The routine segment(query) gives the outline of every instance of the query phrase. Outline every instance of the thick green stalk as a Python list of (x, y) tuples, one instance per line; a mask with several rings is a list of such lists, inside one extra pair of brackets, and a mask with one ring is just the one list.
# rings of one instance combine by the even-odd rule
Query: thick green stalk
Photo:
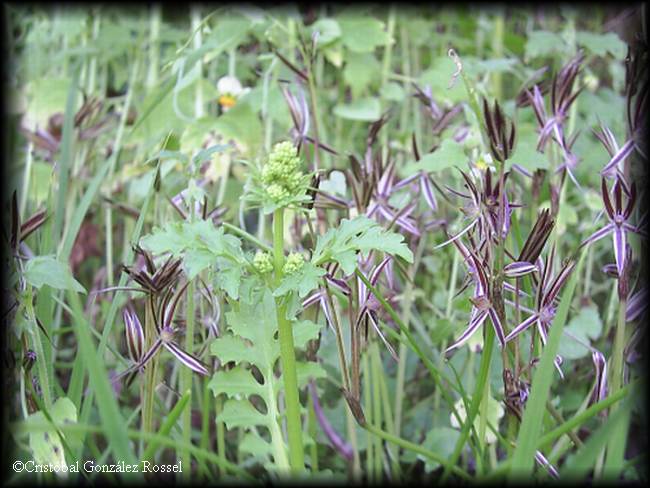
[[(286, 316), (286, 303), (281, 297), (276, 300), (280, 348), (280, 355), (285, 397), (290, 466), (293, 474), (304, 472), (304, 458), (297, 377), (295, 352), (292, 327)], [(284, 254), (284, 209), (278, 209), (274, 211), (273, 230), (273, 239), (274, 261), (276, 284), (280, 282), (283, 276)]]

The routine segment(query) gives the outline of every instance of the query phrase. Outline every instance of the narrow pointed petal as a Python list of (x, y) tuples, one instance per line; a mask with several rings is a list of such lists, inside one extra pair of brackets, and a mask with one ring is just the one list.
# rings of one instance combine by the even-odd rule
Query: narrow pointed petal
[(642, 287), (629, 298), (627, 303), (626, 312), (626, 321), (633, 321), (640, 317), (644, 313), (647, 308), (648, 304), (648, 287)]
[(194, 371), (202, 375), (207, 376), (208, 374), (208, 370), (206, 366), (197, 358), (191, 354), (186, 352), (173, 342), (163, 342), (164, 347), (170, 351), (175, 357), (185, 365)]
[(139, 320), (135, 312), (127, 308), (123, 312), (123, 317), (125, 325), (125, 330), (128, 355), (135, 363), (140, 362), (144, 351), (144, 341), (145, 341), (143, 329)]
[(490, 307), (489, 311), (490, 318), (495, 332), (501, 346), (504, 347), (506, 343), (503, 327), (498, 315), (494, 309)]
[(559, 474), (557, 470), (544, 456), (540, 451), (536, 451), (535, 458), (536, 462), (546, 469), (553, 478), (559, 479)]
[(608, 235), (610, 233), (614, 231), (615, 225), (610, 223), (604, 227), (595, 232), (581, 243), (580, 247), (593, 243)]
[(162, 346), (162, 342), (163, 342), (161, 339), (157, 339), (149, 350), (143, 357), (139, 364), (138, 363), (138, 368), (143, 368), (156, 353), (160, 348)]
[(602, 353), (596, 350), (592, 350), (592, 359), (594, 364), (596, 380), (590, 401), (590, 403), (595, 403), (604, 399), (607, 395), (607, 363)]
[(431, 182), (428, 175), (425, 173), (423, 173), (420, 179), (420, 184), (422, 193), (429, 207), (435, 212), (438, 208), (437, 203)]
[(445, 350), (445, 355), (446, 355), (453, 350), (458, 348), (468, 341), (474, 333), (482, 324), (488, 316), (488, 311), (481, 311), (473, 317), (469, 324), (467, 328), (455, 343), (454, 343)]
[(512, 263), (505, 266), (503, 270), (505, 276), (511, 278), (524, 276), (538, 269), (537, 268), (536, 265), (529, 262), (523, 261), (517, 261)]
[(539, 314), (534, 314), (529, 317), (513, 329), (505, 338), (505, 343), (509, 342), (516, 337), (533, 324), (539, 319)]
[(619, 227), (615, 227), (613, 235), (614, 249), (615, 259), (619, 276), (623, 276), (623, 273), (625, 265), (625, 257), (626, 235), (625, 231)]
[(392, 345), (388, 341), (385, 336), (380, 329), (379, 326), (372, 313), (368, 313), (367, 316), (373, 327), (379, 336), (389, 352), (392, 358), (397, 362), (399, 361), (398, 356)]
[(634, 148), (634, 140), (630, 139), (624, 144), (601, 171), (601, 176), (612, 176), (615, 172), (618, 165), (627, 158)]
[(454, 241), (470, 230), (470, 229), (474, 227), (478, 221), (478, 219), (475, 219), (464, 229), (454, 236), (446, 241), (438, 245), (436, 245), (433, 249), (435, 250), (445, 246), (446, 245)]

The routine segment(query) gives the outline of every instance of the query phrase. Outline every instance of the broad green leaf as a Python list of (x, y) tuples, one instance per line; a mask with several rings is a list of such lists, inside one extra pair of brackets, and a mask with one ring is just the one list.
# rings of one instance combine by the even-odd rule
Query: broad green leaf
[(333, 42), (340, 38), (342, 33), (340, 25), (335, 19), (329, 18), (321, 18), (314, 23), (311, 27), (312, 33), (318, 32), (318, 36), (317, 45), (324, 46)]
[(381, 116), (381, 106), (379, 100), (376, 98), (363, 98), (358, 100), (354, 101), (349, 104), (340, 104), (335, 106), (333, 111), (336, 116), (349, 120), (364, 121), (372, 122), (378, 120)]
[(430, 87), (432, 94), (436, 100), (444, 100), (455, 103), (460, 102), (467, 102), (467, 93), (460, 78), (449, 88), (450, 81), (457, 69), (452, 59), (445, 55), (439, 56), (433, 59), (428, 69), (421, 73), (419, 77), (419, 84), (423, 87)]
[(60, 262), (52, 256), (37, 256), (27, 261), (25, 268), (24, 276), (27, 282), (36, 288), (40, 288), (45, 285), (49, 286), (56, 289), (71, 290), (81, 293), (86, 293), (85, 289), (73, 276), (68, 264)]
[(538, 169), (548, 169), (549, 165), (548, 156), (538, 152), (536, 148), (538, 139), (535, 129), (529, 124), (522, 124), (517, 130), (517, 139), (515, 149), (513, 155), (508, 159), (506, 167), (510, 167), (515, 163), (533, 172)]
[[(577, 316), (572, 319), (564, 330), (584, 343), (589, 344), (593, 340), (597, 340), (602, 332), (602, 322), (597, 307), (591, 306), (582, 308)], [(565, 337), (561, 342), (558, 350), (558, 354), (567, 359), (577, 359), (586, 356), (590, 353), (589, 349), (571, 337)]]
[(326, 272), (323, 268), (316, 266), (311, 262), (304, 262), (302, 269), (298, 272), (284, 276), (282, 281), (278, 287), (274, 292), (274, 296), (281, 296), (291, 291), (296, 291), (302, 299), (310, 292), (318, 287), (321, 281), (320, 279)]
[(382, 98), (386, 100), (391, 101), (399, 102), (403, 101), (406, 96), (406, 92), (401, 85), (395, 82), (388, 82), (381, 87), (380, 93)]
[[(208, 385), (215, 395), (225, 394), (228, 398), (219, 419), (227, 424), (227, 428), (242, 427), (249, 430), (256, 426), (266, 426), (270, 432), (274, 460), (286, 460), (285, 446), (280, 429), (280, 415), (277, 403), (277, 397), (283, 386), (282, 379), (276, 376), (275, 370), (280, 354), (280, 349), (277, 334), (277, 311), (274, 297), (268, 288), (251, 292), (243, 292), (239, 301), (238, 310), (233, 310), (225, 314), (228, 332), (214, 341), (211, 346), (211, 351), (223, 363), (234, 361), (236, 366), (228, 371), (217, 371)], [(316, 338), (321, 327), (309, 321), (300, 321), (292, 325), (296, 348), (302, 348), (310, 340)], [(325, 373), (318, 363), (306, 363), (297, 362), (299, 386), (303, 386), (311, 378), (323, 377)], [(249, 366), (254, 365), (262, 376), (261, 381), (255, 378)], [(251, 402), (258, 404), (260, 399), (264, 403), (263, 414)]]
[(223, 410), (219, 416), (219, 420), (225, 423), (228, 429), (233, 429), (239, 427), (243, 427), (249, 429), (255, 425), (267, 425), (266, 415), (259, 412), (249, 401), (245, 400), (230, 399), (224, 403)]
[(357, 15), (355, 16), (346, 16), (338, 19), (341, 31), (341, 38), (344, 45), (353, 52), (370, 52), (374, 51), (376, 47), (385, 45), (388, 40), (388, 35), (384, 30), (384, 23), (372, 17), (364, 17)]
[(152, 233), (141, 238), (140, 245), (145, 249), (155, 254), (162, 254), (168, 252), (177, 257), (182, 257), (184, 266), (190, 280), (203, 270), (216, 263), (223, 273), (220, 279), (220, 285), (234, 298), (238, 298), (238, 287), (241, 271), (241, 266), (246, 263), (241, 247), (241, 243), (239, 239), (233, 236), (225, 234), (223, 227), (217, 228), (211, 220), (198, 220), (190, 222), (169, 222), (161, 228), (154, 228)]
[(624, 58), (627, 50), (626, 45), (615, 32), (610, 32), (602, 34), (584, 31), (580, 31), (576, 33), (576, 40), (578, 44), (585, 47), (595, 55), (603, 57), (609, 53), (615, 58), (621, 60)]
[[(32, 452), (34, 463), (41, 465), (48, 464), (61, 466), (66, 464), (64, 450), (61, 440), (54, 426), (44, 431), (31, 432), (29, 435), (29, 445)], [(73, 424), (77, 422), (77, 413), (76, 408), (70, 399), (63, 397), (57, 400), (48, 412), (55, 424)], [(43, 413), (39, 411), (29, 416), (25, 421), (28, 426), (30, 422), (38, 424), (49, 423)], [(64, 478), (68, 476), (66, 472), (56, 473)]]
[[(504, 409), (501, 403), (491, 396), (488, 397), (487, 412), (487, 421), (497, 428), (499, 421), (504, 416)], [(467, 413), (462, 398), (456, 402), (455, 407), (463, 423), (467, 417)], [(486, 427), (485, 434), (485, 441), (489, 444), (496, 442), (497, 438), (495, 434), (490, 429)], [(450, 414), (450, 419), (452, 427), (459, 429), (461, 427), (453, 414)], [(474, 420), (474, 428), (477, 433), (479, 432), (481, 418), (477, 415)], [(451, 447), (451, 452), (453, 452), (453, 444)]]
[(423, 155), (419, 161), (408, 164), (406, 170), (407, 174), (412, 174), (418, 171), (435, 172), (448, 168), (456, 166), (463, 167), (469, 158), (465, 154), (463, 150), (463, 146), (457, 143), (452, 138), (448, 138), (443, 140), (439, 148), (433, 152)]
[(564, 52), (567, 46), (566, 42), (560, 34), (542, 30), (530, 32), (525, 47), (525, 58), (528, 59), (539, 57), (547, 56), (556, 52)]
[[(448, 427), (436, 427), (429, 431), (421, 445), (428, 450), (437, 454), (444, 458), (449, 458), (453, 452), (454, 447), (460, 434), (458, 430)], [(440, 467), (440, 464), (427, 457), (420, 455), (416, 456), (425, 463), (425, 469), (428, 473)]]
[(344, 273), (351, 274), (355, 270), (357, 259), (356, 253), (360, 252), (364, 258), (373, 250), (384, 252), (388, 254), (401, 257), (409, 263), (413, 262), (413, 254), (404, 241), (404, 237), (400, 234), (385, 230), (374, 221), (364, 216), (359, 216), (351, 220), (344, 218), (338, 228), (328, 230), (323, 236), (319, 236), (312, 260), (317, 265), (333, 260), (339, 263)]
[(353, 99), (359, 97), (373, 81), (378, 81), (381, 69), (380, 63), (372, 53), (356, 53), (352, 52), (347, 57), (345, 67), (343, 71), (343, 76), (345, 83), (351, 87)]

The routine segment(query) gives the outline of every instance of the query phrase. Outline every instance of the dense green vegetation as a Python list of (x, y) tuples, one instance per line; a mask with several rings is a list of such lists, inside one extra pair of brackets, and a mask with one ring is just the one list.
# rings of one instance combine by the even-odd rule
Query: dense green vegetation
[(7, 5), (7, 187), (4, 216), (6, 373), (4, 403), (10, 433), (2, 444), (8, 482), (110, 481), (279, 482), (297, 478), (342, 482), (646, 480), (647, 424), (642, 404), (644, 328), (648, 288), (643, 278), (647, 225), (643, 205), (646, 174), (647, 30), (645, 6), (439, 8), (432, 6), (194, 7), (41, 6)]

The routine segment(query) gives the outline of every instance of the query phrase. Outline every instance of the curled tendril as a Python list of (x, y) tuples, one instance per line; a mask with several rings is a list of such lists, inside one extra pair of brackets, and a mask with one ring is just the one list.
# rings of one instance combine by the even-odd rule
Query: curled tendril
[(456, 82), (458, 77), (461, 73), (463, 68), (460, 58), (452, 47), (448, 51), (448, 55), (452, 60), (456, 66), (456, 70), (453, 74), (449, 84), (448, 89), (454, 88), (453, 87)]

